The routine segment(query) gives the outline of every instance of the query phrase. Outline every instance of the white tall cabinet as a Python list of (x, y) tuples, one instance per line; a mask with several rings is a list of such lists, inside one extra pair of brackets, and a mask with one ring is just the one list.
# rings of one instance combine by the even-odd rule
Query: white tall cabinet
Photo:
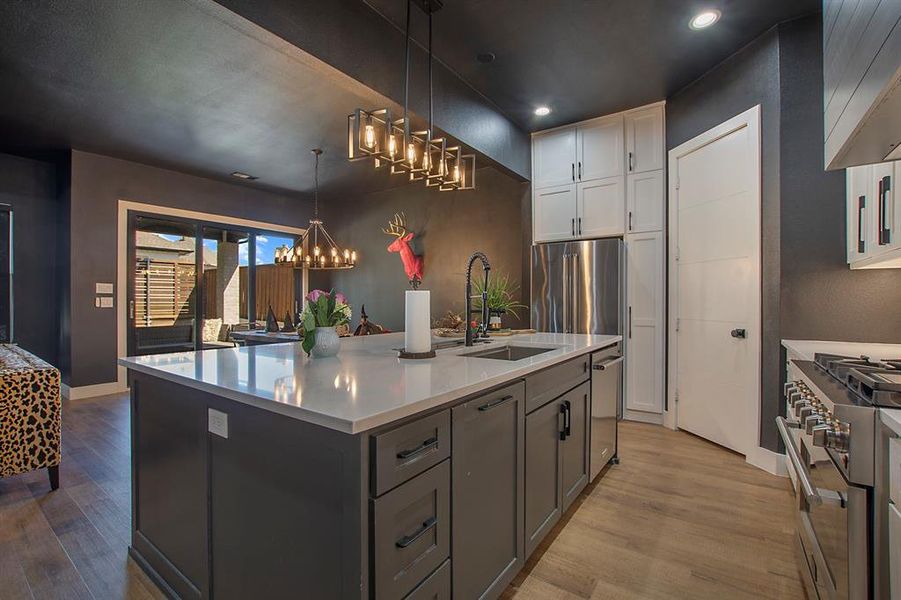
[(533, 134), (532, 142), (533, 202), (533, 241), (537, 243), (609, 237), (623, 237), (626, 255), (626, 304), (623, 316), (626, 360), (623, 414), (625, 418), (660, 423), (662, 419), (664, 397), (665, 265), (665, 119), (663, 102)]

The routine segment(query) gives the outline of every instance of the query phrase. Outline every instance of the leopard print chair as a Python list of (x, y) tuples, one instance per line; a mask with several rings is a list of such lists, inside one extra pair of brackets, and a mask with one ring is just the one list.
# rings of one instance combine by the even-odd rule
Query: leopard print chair
[(61, 430), (60, 375), (57, 369), (17, 346), (0, 344), (0, 478), (47, 467), (52, 490), (58, 489), (59, 483), (60, 446)]

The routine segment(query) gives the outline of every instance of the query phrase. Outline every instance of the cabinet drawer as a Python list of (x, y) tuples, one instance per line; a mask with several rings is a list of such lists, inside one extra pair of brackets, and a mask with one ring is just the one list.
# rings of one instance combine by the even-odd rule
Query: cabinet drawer
[(408, 593), (449, 557), (450, 541), (450, 461), (445, 461), (372, 502), (373, 527), (372, 550), (374, 560), (374, 585), (376, 598), (401, 598)]
[(447, 560), (433, 573), (407, 596), (405, 600), (451, 600), (451, 561)]
[(526, 412), (528, 413), (544, 405), (589, 378), (590, 355), (580, 357), (544, 370), (526, 378)]
[(450, 456), (450, 411), (447, 410), (412, 422), (392, 430), (372, 437), (372, 496), (379, 496), (440, 462)]

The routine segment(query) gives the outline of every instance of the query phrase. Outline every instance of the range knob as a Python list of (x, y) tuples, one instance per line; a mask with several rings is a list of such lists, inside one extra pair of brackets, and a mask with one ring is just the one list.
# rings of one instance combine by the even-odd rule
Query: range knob
[(809, 416), (803, 421), (806, 433), (809, 435), (812, 435), (814, 428), (818, 426), (827, 426), (826, 421), (823, 415), (818, 412)]
[(826, 447), (836, 450), (837, 452), (846, 453), (849, 449), (850, 438), (849, 431), (840, 427), (833, 427), (828, 431), (826, 433)]
[(801, 401), (796, 406), (795, 411), (799, 421), (803, 422), (810, 416), (815, 414), (816, 408), (812, 403), (808, 402)]

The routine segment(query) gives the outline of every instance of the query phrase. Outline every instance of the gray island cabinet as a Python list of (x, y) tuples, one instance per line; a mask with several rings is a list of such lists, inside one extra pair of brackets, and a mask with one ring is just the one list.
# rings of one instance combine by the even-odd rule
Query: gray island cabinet
[[(126, 359), (131, 389), (133, 533), (130, 554), (169, 596), (184, 598), (282, 598), (471, 599), (499, 597), (531, 553), (588, 483), (591, 353), (619, 341), (620, 337), (538, 334), (516, 342), (554, 348), (524, 361), (495, 361), (442, 353), (433, 361), (400, 361), (390, 353), (390, 341), (348, 344), (336, 360), (308, 361), (293, 344)], [(369, 382), (361, 378), (374, 367), (381, 367)]]

